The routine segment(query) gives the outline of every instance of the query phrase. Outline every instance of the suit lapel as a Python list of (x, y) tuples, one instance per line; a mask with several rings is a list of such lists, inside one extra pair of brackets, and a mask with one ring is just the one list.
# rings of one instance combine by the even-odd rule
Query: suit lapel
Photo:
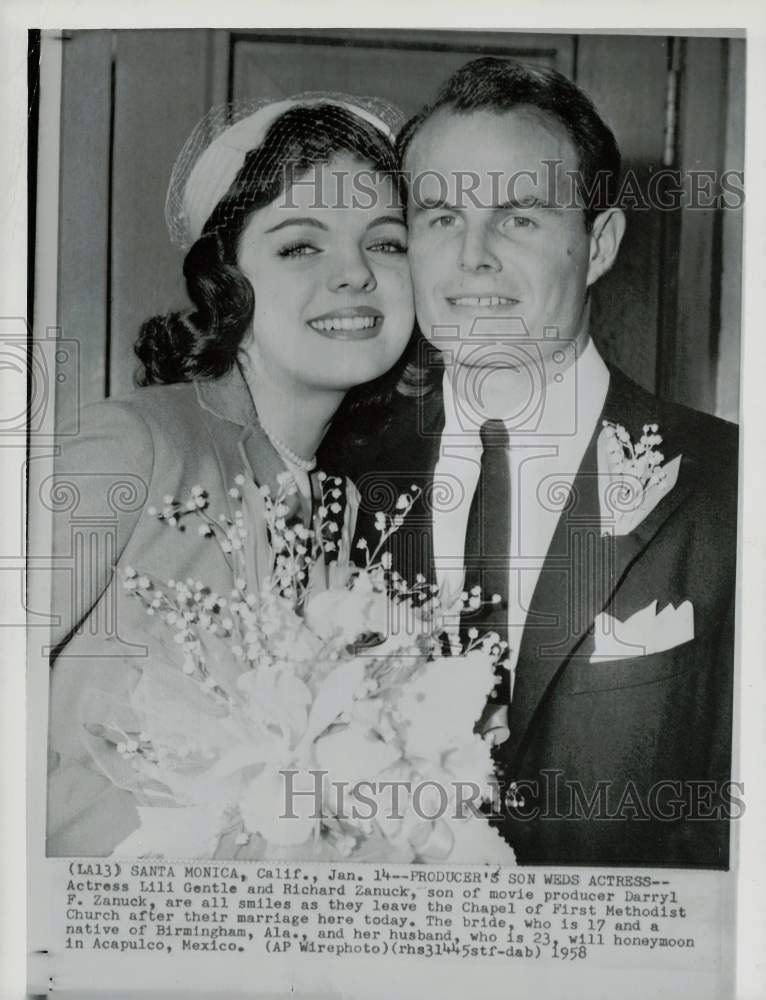
[(662, 404), (612, 368), (608, 393), (600, 416), (572, 486), (569, 505), (562, 511), (534, 592), (523, 633), (510, 712), (511, 735), (502, 751), (511, 767), (523, 751), (533, 718), (547, 691), (578, 650), (598, 614), (606, 608), (634, 565), (663, 525), (694, 488), (700, 465), (692, 455), (684, 454), (677, 483), (631, 534), (623, 536), (601, 535), (598, 481), (597, 442), (604, 420), (624, 424), (634, 437), (643, 423), (657, 422), (665, 439), (666, 459), (673, 459), (680, 449), (674, 447), (672, 426), (662, 426)]
[[(278, 476), (286, 471), (286, 467), (269, 440), (259, 422), (255, 405), (248, 386), (239, 366), (235, 364), (224, 376), (214, 380), (196, 382), (195, 386), (201, 408), (219, 419), (226, 420), (238, 425), (237, 452), (243, 468), (234, 471), (226, 469), (219, 453), (219, 461), (226, 485), (233, 485), (233, 476), (241, 470), (256, 486), (269, 485), (272, 495), (276, 495)], [(310, 500), (297, 496), (288, 500), (288, 507), (293, 499), (295, 508), (289, 512), (291, 517), (300, 510), (306, 524), (310, 517)]]

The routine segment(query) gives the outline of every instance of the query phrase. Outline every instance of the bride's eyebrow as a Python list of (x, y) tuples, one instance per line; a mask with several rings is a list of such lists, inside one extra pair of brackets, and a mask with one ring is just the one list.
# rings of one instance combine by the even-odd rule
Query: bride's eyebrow
[(396, 225), (402, 227), (406, 227), (406, 225), (402, 216), (387, 215), (385, 216), (381, 216), (376, 218), (370, 222), (367, 228), (368, 230), (380, 225)]
[(308, 217), (300, 217), (296, 218), (288, 218), (264, 231), (267, 233), (272, 233), (289, 226), (307, 226), (323, 230), (327, 230), (327, 226), (316, 218)]

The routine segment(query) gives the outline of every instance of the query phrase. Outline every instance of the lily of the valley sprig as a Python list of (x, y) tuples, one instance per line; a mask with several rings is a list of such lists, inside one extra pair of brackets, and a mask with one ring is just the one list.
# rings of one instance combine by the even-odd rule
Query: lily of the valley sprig
[[(318, 476), (322, 492), (312, 529), (288, 517), (293, 506), (291, 499), (297, 492), (295, 480), (288, 471), (277, 476), (277, 488), (275, 496), (266, 484), (259, 488), (264, 517), (275, 559), (271, 585), (299, 605), (304, 601), (309, 583), (306, 570), (309, 565), (318, 564), (323, 553), (330, 557), (337, 552), (340, 527), (337, 518), (342, 515), (342, 480), (320, 472)], [(184, 530), (188, 518), (200, 520), (197, 529), (200, 535), (212, 539), (217, 545), (236, 577), (244, 578), (246, 562), (244, 554), (249, 539), (243, 509), (235, 509), (232, 516), (221, 514), (215, 517), (209, 512), (209, 493), (200, 485), (194, 485), (187, 500), (181, 501), (170, 495), (164, 496), (162, 510), (150, 506), (147, 513), (172, 528)], [(245, 477), (241, 474), (236, 476), (227, 496), (236, 503), (242, 502)]]
[(661, 483), (665, 476), (665, 472), (661, 465), (664, 460), (663, 453), (654, 449), (664, 441), (659, 433), (657, 424), (643, 424), (643, 432), (637, 444), (633, 444), (630, 435), (622, 425), (603, 420), (603, 425), (607, 439), (607, 454), (611, 471), (616, 474), (636, 477), (644, 488)]
[(665, 456), (657, 447), (664, 442), (656, 423), (644, 424), (639, 441), (634, 443), (625, 426), (605, 420), (597, 444), (599, 481), (598, 486), (602, 535), (626, 535), (633, 531), (676, 484), (682, 455), (677, 455), (670, 463), (665, 463)]

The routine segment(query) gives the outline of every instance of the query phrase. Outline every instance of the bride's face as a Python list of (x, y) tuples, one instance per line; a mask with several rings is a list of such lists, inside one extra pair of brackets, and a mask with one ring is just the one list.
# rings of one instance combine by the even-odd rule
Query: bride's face
[(252, 285), (255, 298), (252, 338), (244, 344), (258, 375), (298, 389), (308, 386), (345, 390), (383, 374), (397, 361), (408, 341), (414, 321), (412, 288), (406, 254), (407, 231), (392, 181), (374, 176), (371, 170), (349, 156), (338, 156), (327, 164), (312, 169), (272, 203), (254, 213), (239, 239), (238, 264)]

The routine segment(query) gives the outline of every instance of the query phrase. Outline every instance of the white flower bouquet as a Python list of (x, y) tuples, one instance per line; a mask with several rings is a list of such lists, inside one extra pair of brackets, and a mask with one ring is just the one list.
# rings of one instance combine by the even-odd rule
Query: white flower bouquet
[[(393, 571), (385, 545), (415, 503), (418, 491), (399, 497), (394, 517), (377, 514), (378, 543), (374, 550), (359, 542), (364, 566), (337, 562), (342, 482), (321, 474), (323, 494), (313, 531), (287, 521), (294, 481), (283, 476), (276, 498), (264, 487), (259, 494), (274, 553), (274, 571), (258, 579), (248, 561), (246, 519), (240, 508), (232, 519), (210, 516), (206, 491), (197, 486), (184, 504), (167, 497), (158, 517), (173, 526), (197, 517), (200, 531), (219, 544), (231, 566), (235, 587), (226, 596), (213, 593), (199, 580), (156, 582), (128, 567), (123, 586), (146, 606), (150, 655), (128, 699), (90, 690), (84, 702), (84, 738), (95, 761), (114, 784), (133, 793), (141, 825), (115, 849), (115, 855), (190, 858), (243, 858), (514, 863), (514, 854), (478, 808), (493, 792), (493, 768), (489, 742), (473, 730), (496, 682), (495, 667), (505, 648), (494, 633), (481, 637), (473, 629), (464, 648), (455, 635), (445, 640), (445, 614), (433, 589), (420, 577), (412, 588)], [(231, 497), (243, 499), (236, 486)]]

